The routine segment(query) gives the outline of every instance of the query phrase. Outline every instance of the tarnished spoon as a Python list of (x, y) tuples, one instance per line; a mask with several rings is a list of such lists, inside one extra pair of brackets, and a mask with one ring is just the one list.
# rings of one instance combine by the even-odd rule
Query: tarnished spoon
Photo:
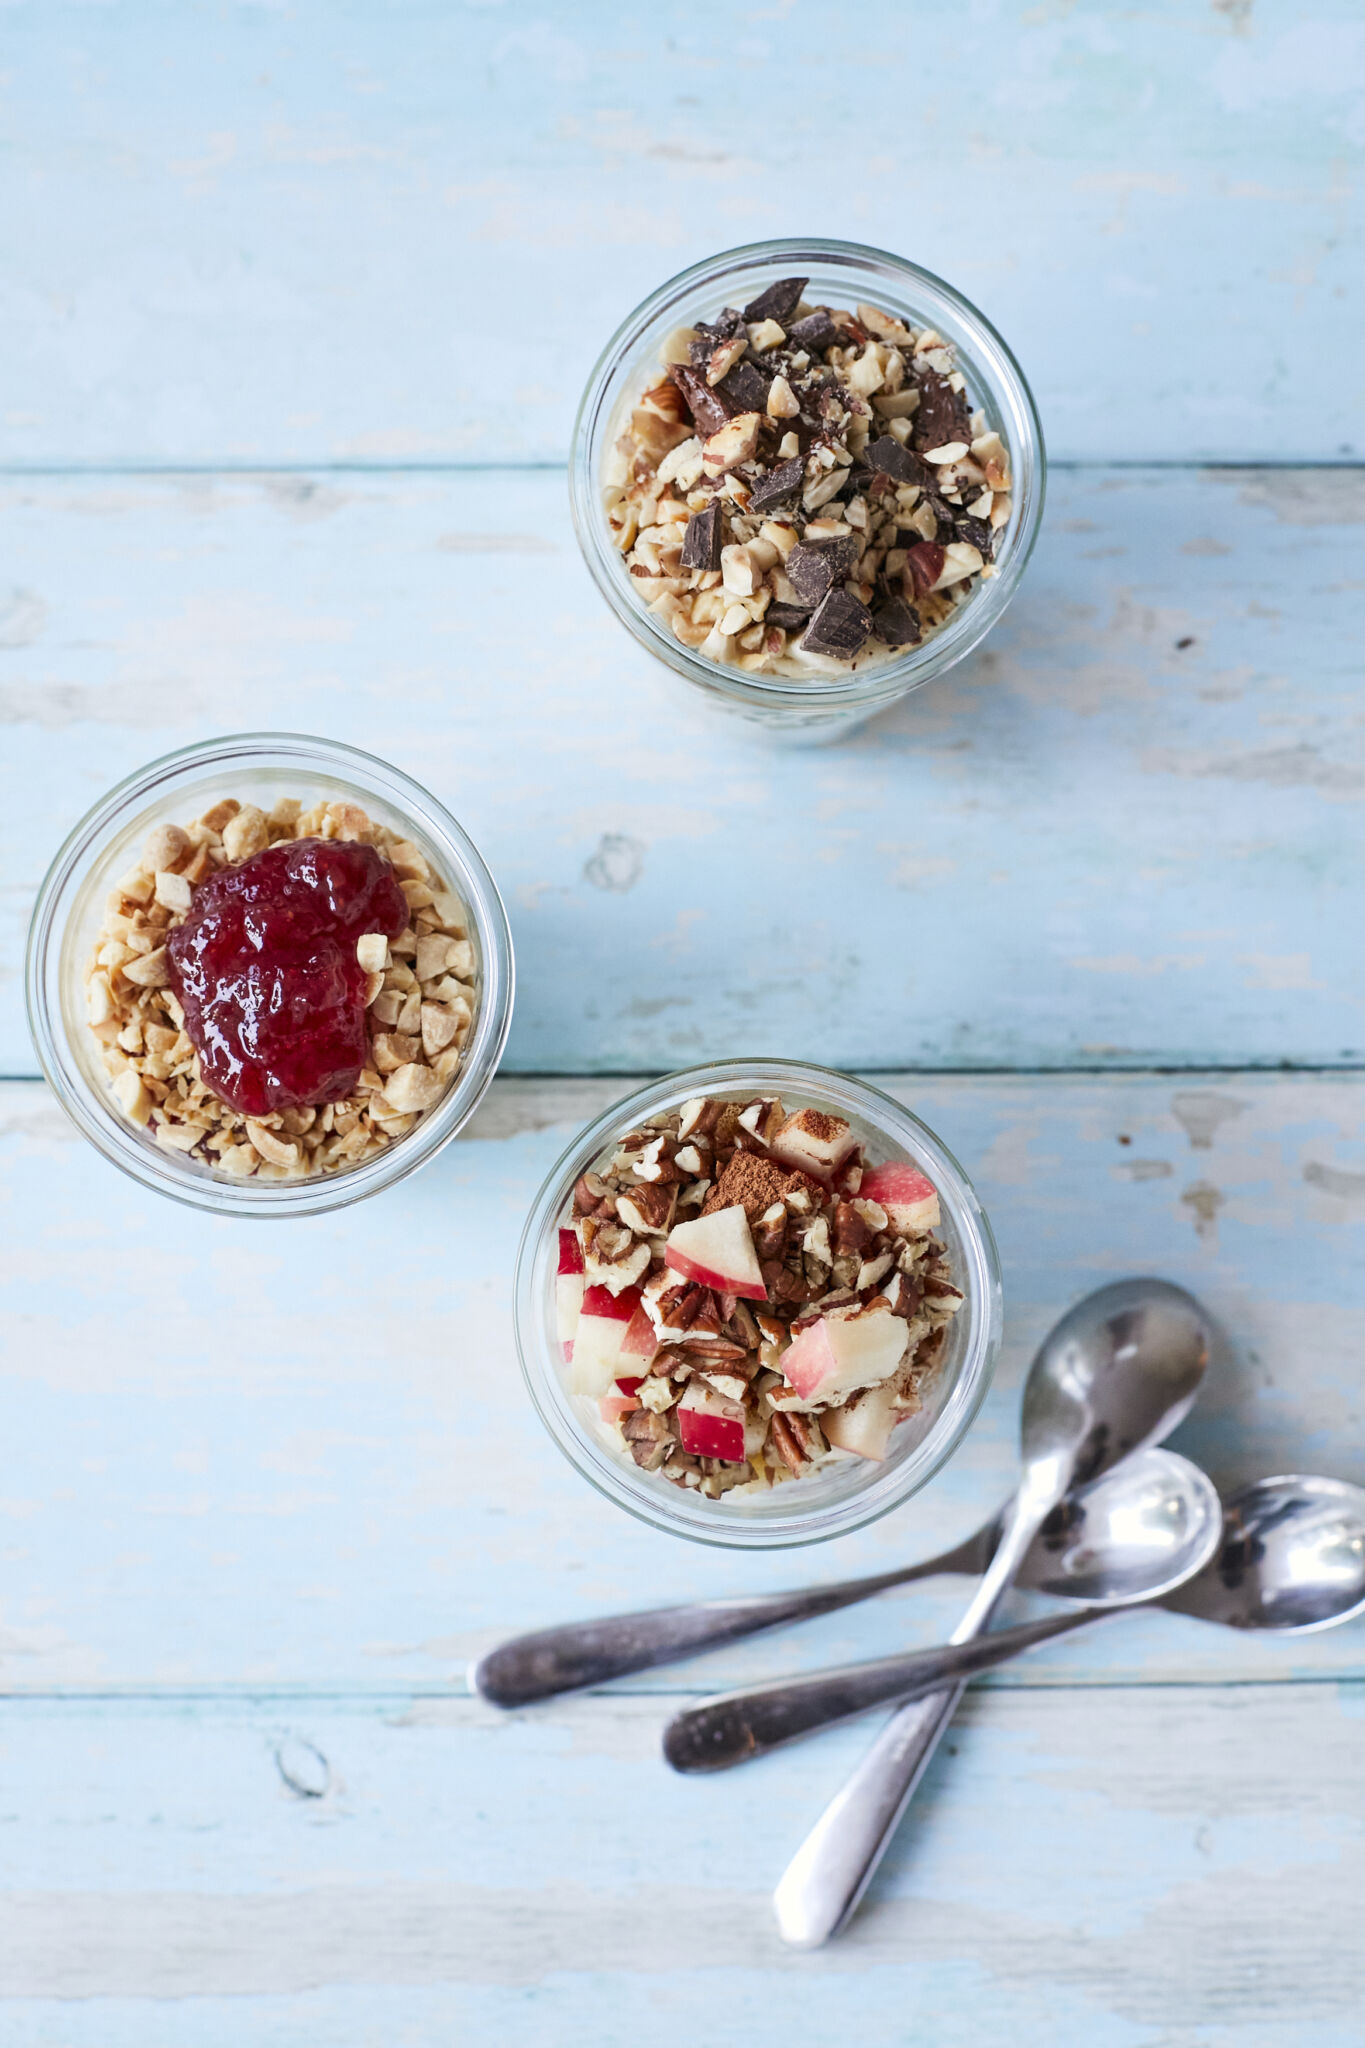
[[(912, 1653), (709, 1701), (676, 1717), (665, 1734), (665, 1754), (676, 1769), (691, 1772), (725, 1767), (897, 1699), (914, 1698), (1007, 1661), (1037, 1644), (1134, 1606), (1155, 1606), (1243, 1630), (1298, 1634), (1331, 1628), (1365, 1611), (1365, 1490), (1344, 1481), (1290, 1474), (1255, 1482), (1232, 1497), (1223, 1512), (1221, 1537), (1216, 1509), (1198, 1530), (1198, 1498), (1166, 1499), (1173, 1514), (1192, 1517), (1176, 1555), (1185, 1563), (1202, 1547), (1206, 1555), (1178, 1581), (1141, 1599), (1104, 1597), (1104, 1559), (1096, 1559), (1090, 1606), (981, 1637), (970, 1643)], [(1142, 1517), (1163, 1518), (1161, 1494), (1155, 1489), (1133, 1504)], [(1125, 1473), (1156, 1457), (1185, 1465), (1168, 1452), (1150, 1452), (1120, 1468)], [(1194, 1467), (1187, 1467), (1211, 1494), (1212, 1486)]]

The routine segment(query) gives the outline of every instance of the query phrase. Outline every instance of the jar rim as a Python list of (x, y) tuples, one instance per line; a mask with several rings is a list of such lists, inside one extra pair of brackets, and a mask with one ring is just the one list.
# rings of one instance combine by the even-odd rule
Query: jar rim
[[(344, 743), (287, 731), (223, 735), (166, 753), (124, 778), (95, 803), (66, 835), (40, 886), (29, 927), (24, 978), (30, 1031), (42, 1072), (66, 1114), (105, 1159), (145, 1187), (211, 1213), (274, 1219), (322, 1213), (350, 1205), (403, 1179), (442, 1149), (468, 1121), (497, 1071), (511, 1023), (516, 975), (510, 929), (499, 890), (477, 847), (445, 806), (400, 768)], [(460, 1073), (446, 1095), (414, 1128), (374, 1158), (340, 1172), (288, 1181), (229, 1180), (147, 1140), (95, 1091), (71, 1044), (62, 1003), (63, 948), (69, 924), (109, 843), (163, 790), (168, 801), (199, 778), (231, 771), (235, 766), (244, 774), (297, 772), (353, 789), (358, 798), (385, 805), (427, 837), (451, 871), (451, 883), (468, 907), (480, 954), (481, 997)]]

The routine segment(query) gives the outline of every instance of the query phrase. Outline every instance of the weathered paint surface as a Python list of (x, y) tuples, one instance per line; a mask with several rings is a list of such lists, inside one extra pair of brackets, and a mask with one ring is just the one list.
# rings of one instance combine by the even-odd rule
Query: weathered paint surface
[[(1359, 463), (1362, 23), (1355, 0), (1065, 0), (938, 9), (694, 6), (630, 17), (598, 0), (529, 15), (506, 0), (124, 8), (10, 0), (0, 44), (0, 1074), (33, 1074), (17, 978), (32, 892), (63, 831), (115, 779), (173, 745), (250, 725), (318, 730), (388, 755), (429, 783), (473, 830), (508, 895), (522, 971), (509, 1071), (578, 1078), (499, 1082), (472, 1131), (417, 1180), (357, 1212), (264, 1234), (157, 1205), (82, 1148), (36, 1080), (0, 1084), (0, 2033), (7, 2048), (483, 2048), (691, 2048), (700, 2039), (939, 2048), (1359, 2048), (1363, 1628), (1277, 1646), (1153, 1615), (1060, 1643), (975, 1688), (851, 1935), (813, 1957), (777, 1947), (770, 1886), (867, 1738), (857, 1727), (714, 1781), (671, 1777), (656, 1746), (672, 1704), (724, 1685), (943, 1636), (963, 1597), (949, 1581), (585, 1699), (502, 1718), (467, 1695), (466, 1660), (503, 1633), (575, 1614), (854, 1573), (955, 1541), (1004, 1497), (1026, 1361), (1059, 1310), (1104, 1278), (1151, 1269), (1195, 1288), (1226, 1333), (1183, 1446), (1225, 1482), (1293, 1466), (1365, 1478), (1361, 877), (1360, 469), (1239, 465)], [(642, 1071), (761, 1046), (884, 1071), (969, 1166), (1001, 1238), (1009, 1318), (997, 1386), (953, 1467), (896, 1517), (821, 1552), (741, 1560), (653, 1536), (578, 1483), (531, 1417), (509, 1344), (511, 1256), (529, 1198), (571, 1130)], [(807, 231), (882, 243), (955, 280), (1005, 331), (1040, 399), (1055, 467), (1044, 539), (1012, 616), (976, 661), (835, 750), (790, 755), (704, 715), (614, 627), (576, 555), (560, 465), (578, 392), (606, 333), (660, 278), (727, 243)]]
[[(73, 1136), (36, 1082), (3, 1090), (0, 1253), (6, 1354), (0, 1389), (0, 1516), (9, 1532), (0, 1566), (0, 1678), (10, 1689), (281, 1686), (301, 1690), (461, 1685), (464, 1661), (503, 1634), (568, 1615), (871, 1570), (953, 1543), (991, 1515), (1010, 1488), (1020, 1379), (1038, 1340), (1068, 1303), (1109, 1277), (1155, 1270), (1193, 1287), (1228, 1332), (1199, 1411), (1179, 1440), (1222, 1481), (1286, 1469), (1365, 1470), (1359, 1331), (1365, 1299), (1365, 1080), (1239, 1077), (892, 1078), (891, 1086), (938, 1130), (977, 1181), (1004, 1259), (1008, 1338), (989, 1402), (958, 1457), (914, 1503), (854, 1538), (791, 1556), (714, 1554), (643, 1529), (586, 1488), (543, 1433), (524, 1394), (510, 1339), (510, 1270), (524, 1212), (577, 1122), (620, 1092), (620, 1083), (499, 1083), (475, 1133), (388, 1199), (271, 1232), (179, 1212), (126, 1183)], [(1054, 1645), (1000, 1684), (1365, 1675), (1365, 1627), (1273, 1646), (1164, 1616), (1136, 1618)], [(832, 1657), (879, 1654), (949, 1624), (962, 1589), (948, 1586), (865, 1607), (640, 1685), (699, 1690)]]
[(1275, 2048), (1359, 2043), (1358, 1902), (1365, 1879), (1365, 1826), (1343, 1788), (1357, 1780), (1365, 1703), (1353, 1686), (1117, 1688), (1105, 1694), (1017, 1692), (973, 1696), (850, 1936), (812, 1956), (784, 1950), (772, 1932), (767, 1892), (806, 1822), (856, 1760), (866, 1736), (854, 1728), (726, 1777), (679, 1780), (657, 1756), (660, 1702), (594, 1699), (503, 1722), (471, 1701), (436, 1708), (398, 1692), (370, 1702), (9, 1703), (0, 1709), (5, 1825), (0, 1832), (0, 1984), (7, 2048), (256, 2048), (387, 2048), (394, 2043), (691, 2048), (703, 2023), (719, 2041), (980, 2044), (1006, 2038), (1024, 2048)]
[(520, 963), (509, 1065), (524, 1072), (648, 1071), (764, 1046), (845, 1065), (1026, 1066), (1358, 1062), (1365, 1046), (1365, 960), (1356, 933), (1365, 786), (1358, 647), (1362, 472), (1092, 470), (1055, 477), (1044, 537), (1015, 606), (979, 656), (835, 749), (783, 751), (700, 705), (621, 631), (592, 587), (573, 543), (561, 475), (36, 479), (0, 485), (5, 623), (1, 630), (0, 1073), (36, 1071), (21, 1014), (18, 964), (31, 895), (62, 833), (116, 777), (203, 733), (267, 727), (323, 732), (389, 756), (436, 790), (473, 832), (507, 897)]
[(5, 9), (0, 375), (4, 460), (33, 462), (560, 461), (587, 370), (619, 320), (665, 277), (720, 248), (776, 235), (827, 234), (900, 251), (959, 284), (1009, 337), (1037, 389), (1055, 452), (1071, 457), (1336, 459), (1359, 440), (1363, 367), (1350, 293), (1362, 260), (1360, 157), (1365, 34), (1356, 0), (1159, 0), (1137, 11), (1099, 0), (1069, 4), (859, 8), (843, 34), (810, 1), (747, 9), (712, 0), (625, 16), (607, 0), (541, 10), (429, 0), (341, 8), (324, 0), (201, 8), (147, 0), (135, 10), (24, 0)]

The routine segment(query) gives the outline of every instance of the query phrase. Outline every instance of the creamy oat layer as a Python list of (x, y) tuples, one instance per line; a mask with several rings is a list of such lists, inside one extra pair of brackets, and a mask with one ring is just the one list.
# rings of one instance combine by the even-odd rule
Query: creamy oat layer
[(993, 576), (996, 539), (1011, 517), (1010, 459), (1002, 440), (972, 407), (951, 346), (932, 329), (915, 329), (870, 304), (849, 311), (806, 302), (804, 278), (774, 283), (749, 305), (673, 333), (660, 352), (667, 376), (642, 392), (604, 466), (606, 517), (639, 599), (681, 643), (722, 664), (753, 673), (807, 678), (843, 674), (884, 663), (939, 631), (979, 581)]
[(902, 1161), (869, 1166), (848, 1121), (812, 1106), (788, 1112), (779, 1099), (702, 1097), (623, 1134), (597, 1168), (578, 1181), (561, 1235), (556, 1305), (570, 1391), (595, 1403), (601, 1428), (638, 1466), (713, 1498), (740, 1486), (770, 1487), (850, 1458), (883, 1459), (896, 1426), (919, 1410), (963, 1295), (953, 1283), (944, 1246), (932, 1233), (940, 1220), (937, 1192), (921, 1172)]
[[(238, 1178), (286, 1180), (336, 1173), (386, 1150), (441, 1101), (458, 1070), (477, 1002), (475, 958), (464, 904), (431, 869), (417, 846), (350, 803), (278, 802), (270, 813), (227, 798), (187, 827), (164, 823), (150, 834), (139, 861), (113, 889), (86, 971), (90, 1027), (100, 1044), (114, 1099), (129, 1122), (147, 1128), (158, 1144)], [(185, 922), (201, 884), (284, 841), (359, 841), (385, 857), (408, 905), (409, 923), (393, 940), (372, 932), (356, 941), (357, 964), (364, 972), (364, 1038), (369, 1054), (351, 1093), (343, 1099), (248, 1116), (229, 1106), (205, 1084), (175, 988), (166, 941)]]

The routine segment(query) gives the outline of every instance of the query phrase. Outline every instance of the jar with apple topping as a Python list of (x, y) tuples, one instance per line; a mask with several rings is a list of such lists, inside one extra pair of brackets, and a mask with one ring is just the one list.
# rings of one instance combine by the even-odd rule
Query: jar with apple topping
[(986, 1388), (998, 1338), (1000, 1285), (988, 1227), (962, 1170), (927, 1129), (888, 1097), (848, 1077), (793, 1063), (745, 1061), (694, 1070), (634, 1095), (585, 1132), (543, 1188), (524, 1237), (518, 1280), (518, 1333), (523, 1365), (539, 1411), (572, 1461), (603, 1490), (645, 1519), (704, 1540), (746, 1546), (810, 1541), (859, 1525), (914, 1493), (953, 1450)]

